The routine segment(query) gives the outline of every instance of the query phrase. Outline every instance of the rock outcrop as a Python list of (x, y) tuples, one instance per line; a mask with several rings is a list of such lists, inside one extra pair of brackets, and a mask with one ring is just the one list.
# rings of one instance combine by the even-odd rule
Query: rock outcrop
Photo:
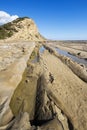
[(29, 122), (29, 114), (27, 112), (23, 113), (22, 112), (20, 113), (19, 114), (16, 118), (14, 123), (11, 129), (12, 130), (30, 130), (31, 126)]
[[(1, 70), (0, 75), (0, 126), (2, 126), (8, 123), (13, 117), (14, 116), (10, 108), (9, 104), (12, 96), (14, 92), (14, 91), (20, 82), (22, 78), (23, 73), (27, 65), (27, 62), (35, 46), (35, 42), (34, 45), (32, 42), (32, 47), (29, 43), (25, 43), (25, 47), (26, 45), (28, 49), (29, 48), (28, 52), (27, 49), (25, 54), (23, 51), (21, 55), (20, 54), (19, 52), (21, 52), (17, 50), (18, 52), (14, 52), (18, 54), (18, 59), (17, 56), (12, 64), (10, 61), (8, 66), (7, 66), (3, 69)], [(22, 44), (18, 43), (14, 45), (16, 46), (20, 46), (22, 52), (22, 50), (21, 45)], [(10, 58), (13, 59), (13, 58), (15, 54), (13, 56), (12, 54)], [(2, 57), (4, 58), (3, 55)], [(24, 48), (26, 49), (26, 47)], [(1, 67), (3, 68), (3, 66)], [(3, 62), (4, 64), (4, 61)]]
[(87, 66), (86, 68), (84, 64), (82, 64), (82, 65), (77, 63), (77, 62), (72, 61), (70, 58), (65, 56), (61, 55), (55, 51), (56, 50), (48, 45), (44, 45), (45, 48), (52, 54), (53, 54), (57, 57), (65, 64), (73, 71), (76, 75), (84, 81), (87, 82)]
[[(41, 47), (39, 50), (39, 45), (34, 46), (36, 45), (33, 44), (33, 48), (31, 45), (27, 56), (26, 58), (26, 48), (22, 48), (23, 53), (22, 56), (22, 60), (21, 62), (17, 62), (15, 65), (11, 66), (10, 65), (10, 69), (4, 70), (2, 70), (0, 80), (1, 80), (0, 85), (0, 106), (0, 130), (51, 130), (49, 129), (58, 130), (86, 130), (87, 128), (87, 113), (86, 115), (87, 107), (87, 84), (83, 81), (71, 71), (71, 69), (66, 65), (55, 55), (54, 54), (53, 50), (48, 48), (46, 51), (42, 46), (42, 53), (41, 51)], [(30, 56), (31, 51), (32, 52), (31, 56)], [(29, 55), (30, 59), (28, 61)]]
[(70, 130), (76, 129), (77, 130), (86, 130), (87, 128), (87, 113), (86, 115), (87, 108), (87, 104), (86, 106), (87, 100), (86, 101), (87, 97), (87, 84), (78, 77), (59, 59), (53, 55), (45, 51), (43, 55), (41, 57), (42, 66), (44, 67), (44, 71), (47, 73), (48, 72), (51, 72), (54, 77), (54, 79), (53, 83), (49, 83), (48, 80), (50, 78), (48, 73), (46, 77), (46, 81), (48, 82), (47, 89), (48, 96), (54, 103), (58, 107), (62, 110), (62, 114), (63, 113), (68, 117), (69, 127)]

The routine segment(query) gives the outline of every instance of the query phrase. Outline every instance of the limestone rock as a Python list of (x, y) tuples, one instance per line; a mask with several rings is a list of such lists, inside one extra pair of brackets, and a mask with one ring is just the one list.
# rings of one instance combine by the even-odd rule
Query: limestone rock
[(56, 119), (52, 119), (54, 120), (48, 122), (39, 128), (42, 130), (64, 130), (61, 123), (55, 118)]
[[(23, 73), (27, 65), (27, 60), (28, 62), (29, 57), (33, 50), (35, 46), (36, 45), (32, 43), (32, 45), (31, 45), (28, 43), (24, 43), (29, 49), (26, 54), (27, 55), (23, 54), (20, 56), (20, 54), (18, 50), (21, 50), (19, 49), (18, 49), (19, 47), (21, 48), (23, 44), (21, 46), (21, 43), (16, 43), (13, 45), (13, 42), (11, 46), (10, 44), (11, 48), (12, 46), (17, 46), (17, 50), (18, 48), (17, 52), (18, 51), (17, 53), (20, 57), (16, 58), (15, 59), (13, 63), (10, 62), (9, 64), (11, 65), (4, 67), (6, 68), (1, 71), (0, 72), (0, 126), (2, 126), (8, 124), (8, 122), (10, 122), (14, 115), (13, 114), (9, 105), (10, 103), (11, 98), (14, 92), (14, 91), (20, 82), (22, 78)], [(12, 50), (13, 49), (9, 50), (9, 49), (8, 47), (7, 52)], [(2, 56), (4, 59), (4, 52), (1, 54), (3, 54)], [(11, 56), (12, 60), (15, 54)], [(5, 64), (4, 60), (3, 63), (4, 64)], [(2, 48), (4, 49), (3, 46)], [(2, 67), (3, 69), (3, 64)]]
[(21, 113), (16, 117), (15, 122), (10, 130), (30, 130), (31, 126), (29, 120), (29, 115), (26, 111), (25, 113)]
[[(52, 85), (48, 85), (48, 89), (47, 92), (50, 99), (55, 103), (57, 107), (59, 107), (62, 111), (68, 118), (70, 122), (70, 126), (72, 126), (72, 129), (82, 130), (86, 130), (87, 128), (87, 95), (87, 84), (84, 82), (71, 71), (60, 59), (51, 54), (47, 53), (48, 54), (43, 53), (42, 58), (45, 63), (46, 63), (47, 67), (48, 69), (49, 67), (49, 72), (51, 72), (54, 76), (55, 82), (52, 83)], [(41, 63), (43, 67), (43, 62), (41, 62)]]
[(46, 88), (47, 87), (46, 84), (47, 86), (46, 81), (44, 75), (43, 75), (39, 78), (38, 83), (37, 93), (36, 102), (36, 110), (35, 117), (36, 115), (36, 120), (43, 121), (43, 120), (46, 121), (54, 118), (55, 114), (55, 111), (54, 111), (52, 102), (50, 100), (47, 95)]

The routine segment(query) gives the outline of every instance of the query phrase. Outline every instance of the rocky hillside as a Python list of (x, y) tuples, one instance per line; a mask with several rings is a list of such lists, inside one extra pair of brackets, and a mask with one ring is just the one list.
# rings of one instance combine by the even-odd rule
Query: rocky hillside
[(6, 38), (6, 41), (10, 41), (9, 40), (13, 41), (16, 40), (14, 41), (23, 40), (26, 41), (24, 40), (33, 41), (42, 41), (46, 39), (42, 36), (41, 35), (38, 31), (37, 27), (32, 19), (28, 18), (29, 17), (25, 17), (23, 18), (18, 18), (15, 20), (9, 23), (5, 24), (1, 26), (0, 27), (0, 40), (5, 40)]

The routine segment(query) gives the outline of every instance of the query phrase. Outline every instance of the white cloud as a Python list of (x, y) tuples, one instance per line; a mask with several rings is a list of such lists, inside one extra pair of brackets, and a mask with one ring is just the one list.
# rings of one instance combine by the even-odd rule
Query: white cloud
[(11, 15), (3, 11), (0, 11), (0, 25), (10, 22), (18, 18), (18, 16), (16, 15)]

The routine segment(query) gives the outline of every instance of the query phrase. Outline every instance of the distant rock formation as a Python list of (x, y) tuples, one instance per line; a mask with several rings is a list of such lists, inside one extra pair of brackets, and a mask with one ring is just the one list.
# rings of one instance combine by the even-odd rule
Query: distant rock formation
[(13, 41), (21, 41), (19, 40), (26, 41), (42, 41), (46, 39), (39, 33), (36, 25), (33, 20), (27, 17), (23, 17), (25, 18), (18, 18), (15, 20), (9, 23), (5, 24), (1, 26), (0, 27), (0, 40)]

